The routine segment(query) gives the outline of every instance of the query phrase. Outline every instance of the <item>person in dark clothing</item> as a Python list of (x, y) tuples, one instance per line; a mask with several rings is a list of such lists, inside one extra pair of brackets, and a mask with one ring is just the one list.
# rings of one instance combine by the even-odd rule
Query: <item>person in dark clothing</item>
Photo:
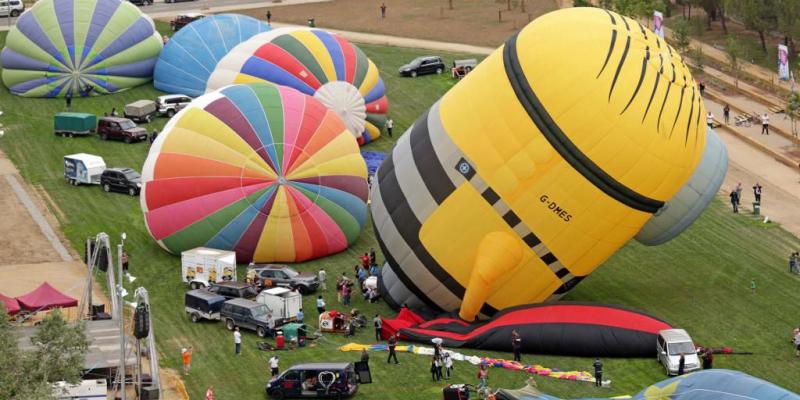
[(729, 124), (730, 113), (730, 109), (729, 105), (728, 106), (727, 103), (723, 109), (723, 116), (725, 124)]
[(432, 381), (434, 382), (438, 381), (437, 376), (437, 358), (434, 354), (431, 359), (430, 368), (431, 375), (432, 377)]
[(698, 84), (700, 95), (702, 96), (704, 95), (705, 85), (703, 82), (699, 82), (699, 86)]
[(762, 186), (758, 183), (756, 183), (753, 187), (754, 199), (755, 197), (755, 202), (760, 203), (762, 191)]
[(272, 24), (271, 23), (272, 14), (270, 10), (268, 10), (266, 14), (266, 16), (268, 24)]
[(369, 355), (366, 349), (363, 349), (361, 354), (361, 358), (360, 361), (367, 363), (369, 362)]
[(154, 143), (157, 138), (158, 134), (158, 131), (154, 129), (152, 133), (149, 138), (149, 141), (151, 145)]
[(435, 361), (436, 373), (436, 380), (440, 382), (443, 378), (443, 358), (440, 356), (434, 356)]
[(707, 349), (703, 352), (702, 357), (702, 365), (703, 369), (712, 369), (713, 367), (713, 352), (709, 349)]
[(375, 335), (376, 341), (380, 341), (382, 339), (381, 335), (382, 325), (382, 320), (379, 315), (380, 314), (375, 314), (375, 316), (373, 320), (375, 331)]
[(386, 14), (386, 10), (387, 8), (385, 4), (386, 3), (382, 3), (381, 7), (380, 5), (381, 14), (381, 18), (385, 18)]
[(735, 213), (739, 213), (738, 212), (739, 199), (738, 194), (735, 190), (730, 193), (730, 199), (733, 209), (734, 214)]
[[(376, 264), (376, 253), (374, 249), (375, 248), (371, 248), (369, 254), (370, 262), (370, 266), (374, 264)], [(370, 267), (368, 266), (364, 266), (365, 269), (367, 269)]]
[(594, 369), (595, 373), (595, 386), (597, 387), (601, 387), (602, 385), (602, 381), (603, 365), (600, 359), (596, 358), (593, 364)]
[(679, 376), (684, 374), (685, 364), (685, 357), (683, 353), (681, 353), (680, 356), (679, 360), (677, 376), (678, 374)]
[(388, 341), (389, 355), (386, 363), (390, 363), (393, 358), (395, 363), (395, 364), (399, 364), (396, 354), (395, 350), (397, 343), (396, 334), (395, 336), (394, 334), (389, 337)]
[(71, 91), (68, 91), (65, 96), (65, 100), (66, 110), (69, 111), (71, 107), (72, 99), (72, 95)]
[(513, 329), (511, 336), (512, 347), (514, 355), (513, 361), (521, 362), (521, 353), (522, 341), (521, 337), (517, 331)]

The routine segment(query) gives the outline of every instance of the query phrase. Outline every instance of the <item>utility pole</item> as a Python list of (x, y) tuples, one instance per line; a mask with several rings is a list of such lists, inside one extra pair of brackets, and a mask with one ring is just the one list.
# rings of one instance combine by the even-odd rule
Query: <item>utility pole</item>
[(122, 264), (122, 258), (123, 246), (120, 242), (118, 246), (118, 275), (119, 277), (117, 281), (118, 309), (119, 326), (120, 334), (120, 364), (118, 373), (121, 378), (121, 399), (126, 400), (126, 365), (125, 342), (124, 317), (124, 299), (123, 301), (124, 294)]

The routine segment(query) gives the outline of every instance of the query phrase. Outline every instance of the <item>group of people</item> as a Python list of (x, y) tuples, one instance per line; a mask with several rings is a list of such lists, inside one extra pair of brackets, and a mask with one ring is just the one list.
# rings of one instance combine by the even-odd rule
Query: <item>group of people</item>
[[(738, 213), (741, 202), (742, 192), (742, 185), (740, 181), (735, 188), (729, 193), (730, 200), (734, 213)], [(754, 197), (754, 202), (760, 205), (761, 201), (761, 197), (763, 188), (757, 181), (753, 187), (752, 186)]]
[(434, 354), (431, 360), (430, 370), (433, 382), (440, 382), (442, 379), (449, 380), (453, 369), (453, 362), (450, 353), (444, 350), (441, 343), (436, 343), (434, 347)]

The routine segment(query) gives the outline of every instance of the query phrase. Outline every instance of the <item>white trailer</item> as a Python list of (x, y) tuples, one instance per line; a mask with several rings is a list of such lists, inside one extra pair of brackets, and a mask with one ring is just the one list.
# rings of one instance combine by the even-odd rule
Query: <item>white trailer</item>
[(236, 281), (236, 252), (201, 247), (181, 252), (182, 276), (182, 281), (189, 284), (192, 289), (208, 287), (211, 283)]
[(96, 380), (84, 380), (79, 384), (69, 384), (63, 381), (57, 382), (53, 384), (55, 398), (62, 400), (89, 400), (108, 399), (106, 379), (98, 379)]
[(99, 156), (83, 153), (64, 156), (64, 177), (71, 185), (90, 184), (99, 184), (101, 175), (106, 169), (106, 165), (103, 158)]
[(295, 320), (299, 311), (302, 307), (302, 296), (299, 292), (291, 290), (287, 288), (279, 287), (263, 290), (256, 298), (257, 302), (266, 305), (272, 312), (273, 317), (278, 325), (280, 324)]

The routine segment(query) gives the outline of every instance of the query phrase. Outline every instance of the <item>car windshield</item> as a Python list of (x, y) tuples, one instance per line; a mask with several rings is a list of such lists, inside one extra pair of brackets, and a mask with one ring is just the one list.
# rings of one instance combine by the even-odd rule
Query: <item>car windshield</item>
[(125, 171), (124, 173), (125, 177), (129, 180), (136, 180), (141, 178), (141, 175), (136, 171), (131, 170), (129, 171)]
[(265, 305), (261, 304), (261, 305), (251, 308), (253, 317), (260, 318), (266, 318), (267, 315), (269, 311), (269, 308)]
[(668, 346), (669, 351), (669, 355), (673, 356), (677, 356), (681, 354), (687, 355), (697, 352), (692, 342), (681, 342), (679, 343), (669, 343)]
[(409, 64), (411, 66), (419, 66), (422, 62), (425, 59), (422, 57), (412, 60)]
[(121, 120), (119, 124), (122, 129), (131, 129), (136, 128), (136, 124), (133, 122), (129, 120)]

